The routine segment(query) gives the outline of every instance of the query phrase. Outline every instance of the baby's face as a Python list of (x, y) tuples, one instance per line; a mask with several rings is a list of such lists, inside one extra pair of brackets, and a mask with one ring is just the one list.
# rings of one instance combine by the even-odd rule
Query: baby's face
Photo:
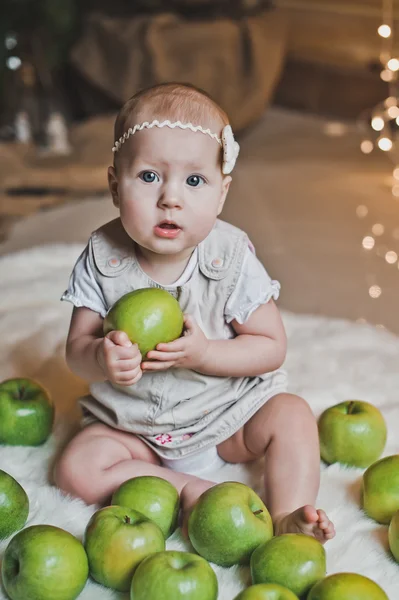
[(190, 251), (209, 234), (223, 206), (231, 178), (222, 174), (220, 161), (221, 151), (220, 145), (208, 135), (178, 128), (171, 129), (166, 126), (162, 128), (144, 129), (127, 140), (121, 149), (116, 173), (110, 168), (110, 185), (115, 205), (119, 207), (122, 222), (126, 231), (135, 242), (148, 251), (159, 254), (183, 254)]

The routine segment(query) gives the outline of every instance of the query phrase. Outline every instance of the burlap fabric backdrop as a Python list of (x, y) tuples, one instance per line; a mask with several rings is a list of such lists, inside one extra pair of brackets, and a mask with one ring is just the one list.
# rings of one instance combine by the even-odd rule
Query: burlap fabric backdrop
[(180, 0), (171, 4), (180, 7), (180, 12), (153, 12), (166, 4), (161, 0), (155, 0), (146, 5), (154, 10), (150, 13), (118, 16), (97, 12), (88, 14), (82, 34), (72, 50), (71, 59), (75, 67), (85, 79), (119, 105), (139, 89), (157, 83), (168, 81), (190, 82), (206, 90), (229, 113), (234, 130), (240, 130), (254, 122), (263, 112), (272, 94), (280, 73), (284, 55), (285, 41), (285, 23), (279, 14), (266, 8), (264, 0), (229, 3), (225, 0), (219, 0), (210, 6), (210, 0)]

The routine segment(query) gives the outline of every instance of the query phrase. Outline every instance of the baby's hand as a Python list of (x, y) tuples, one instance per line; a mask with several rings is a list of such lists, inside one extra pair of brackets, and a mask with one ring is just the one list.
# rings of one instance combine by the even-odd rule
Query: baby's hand
[(185, 330), (183, 336), (169, 343), (162, 343), (157, 345), (156, 350), (148, 352), (146, 361), (142, 365), (143, 371), (159, 371), (168, 369), (172, 367), (181, 367), (194, 370), (199, 370), (204, 362), (208, 347), (209, 341), (196, 321), (191, 315), (185, 314), (184, 319)]
[(142, 357), (137, 345), (132, 343), (125, 332), (119, 331), (112, 331), (104, 337), (102, 342), (99, 347), (97, 354), (98, 361), (107, 379), (113, 383), (125, 386), (129, 386), (138, 382), (142, 376), (141, 363)]

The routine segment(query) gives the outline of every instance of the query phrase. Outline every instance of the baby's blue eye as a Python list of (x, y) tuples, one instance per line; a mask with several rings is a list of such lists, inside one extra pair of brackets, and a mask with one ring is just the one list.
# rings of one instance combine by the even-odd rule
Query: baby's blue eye
[(140, 173), (139, 177), (145, 182), (148, 183), (152, 183), (159, 180), (158, 176), (153, 172), (151, 171), (145, 171), (141, 173)]
[(189, 186), (196, 187), (197, 187), (205, 183), (205, 181), (203, 177), (196, 175), (192, 175), (187, 178), (186, 182)]

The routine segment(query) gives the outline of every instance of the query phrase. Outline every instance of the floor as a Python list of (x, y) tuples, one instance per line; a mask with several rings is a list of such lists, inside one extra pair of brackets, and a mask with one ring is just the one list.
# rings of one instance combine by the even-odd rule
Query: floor
[[(396, 302), (399, 294), (399, 203), (392, 193), (392, 164), (387, 155), (378, 150), (367, 156), (359, 151), (360, 137), (352, 124), (339, 124), (289, 111), (273, 108), (266, 113), (264, 119), (240, 140), (241, 150), (229, 196), (222, 217), (246, 230), (271, 276), (280, 280), (282, 287), (279, 305), (295, 312), (327, 315), (366, 321), (399, 333)], [(111, 156), (110, 149), (112, 117), (103, 117), (76, 128), (71, 136), (76, 150), (70, 161), (36, 161), (28, 153), (17, 160), (8, 146), (6, 158), (0, 167), (3, 190), (17, 184), (38, 185), (52, 177), (55, 199), (42, 207), (25, 201), (27, 217), (22, 218), (17, 199), (4, 194), (0, 198), (0, 215), (13, 217), (0, 248), (0, 255), (34, 245), (68, 241), (84, 241), (93, 229), (117, 215), (106, 193), (106, 167)], [(362, 246), (365, 236), (373, 237), (367, 242), (374, 245), (370, 250)]]

